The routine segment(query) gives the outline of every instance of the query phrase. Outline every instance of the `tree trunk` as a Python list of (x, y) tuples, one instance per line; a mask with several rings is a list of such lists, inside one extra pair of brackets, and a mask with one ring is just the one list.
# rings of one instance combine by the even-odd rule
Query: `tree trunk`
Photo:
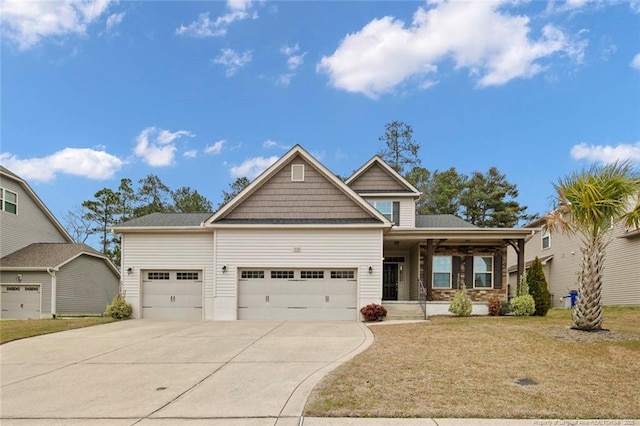
[(583, 255), (582, 264), (582, 275), (579, 282), (578, 293), (578, 299), (573, 312), (573, 324), (572, 328), (587, 331), (596, 331), (601, 329), (602, 325), (602, 312), (601, 297), (603, 270), (604, 265), (606, 242), (601, 238), (597, 237), (591, 239), (581, 250)]

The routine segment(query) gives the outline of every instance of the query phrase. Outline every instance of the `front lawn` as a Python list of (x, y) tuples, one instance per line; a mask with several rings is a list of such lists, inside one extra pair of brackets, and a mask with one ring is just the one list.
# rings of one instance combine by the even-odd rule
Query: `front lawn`
[(305, 416), (481, 418), (559, 418), (564, 419), (591, 418), (640, 419), (640, 308), (604, 308), (604, 326), (611, 332), (587, 333), (569, 329), (571, 311), (567, 309), (552, 309), (546, 317), (434, 317), (427, 323), (371, 326), (376, 340), (369, 349), (330, 373), (312, 392), (305, 409)]
[(102, 324), (116, 321), (109, 317), (82, 317), (78, 318), (37, 319), (15, 320), (0, 320), (0, 345), (14, 340), (62, 331)]

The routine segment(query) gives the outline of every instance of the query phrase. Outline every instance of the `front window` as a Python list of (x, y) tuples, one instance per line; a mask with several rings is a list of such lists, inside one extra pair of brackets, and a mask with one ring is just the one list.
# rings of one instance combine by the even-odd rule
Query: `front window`
[(493, 256), (474, 256), (474, 288), (492, 288), (493, 284)]
[(433, 256), (433, 279), (432, 288), (451, 288), (452, 264), (452, 260), (451, 256)]
[(390, 201), (369, 201), (370, 204), (383, 215), (388, 219), (391, 221), (393, 220), (393, 203)]

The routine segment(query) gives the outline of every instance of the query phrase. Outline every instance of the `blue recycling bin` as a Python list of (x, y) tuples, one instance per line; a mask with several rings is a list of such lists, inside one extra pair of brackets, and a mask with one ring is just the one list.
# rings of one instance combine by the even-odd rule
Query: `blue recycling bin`
[(571, 301), (571, 307), (575, 307), (577, 301), (578, 295), (578, 291), (576, 290), (572, 290), (568, 293), (570, 293)]

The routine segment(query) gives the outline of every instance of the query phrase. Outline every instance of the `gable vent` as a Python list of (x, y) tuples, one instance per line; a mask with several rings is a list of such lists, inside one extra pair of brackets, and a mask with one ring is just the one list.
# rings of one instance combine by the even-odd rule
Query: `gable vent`
[(304, 168), (304, 164), (293, 164), (291, 167), (291, 180), (294, 182), (300, 182), (304, 181), (304, 173), (305, 169)]

